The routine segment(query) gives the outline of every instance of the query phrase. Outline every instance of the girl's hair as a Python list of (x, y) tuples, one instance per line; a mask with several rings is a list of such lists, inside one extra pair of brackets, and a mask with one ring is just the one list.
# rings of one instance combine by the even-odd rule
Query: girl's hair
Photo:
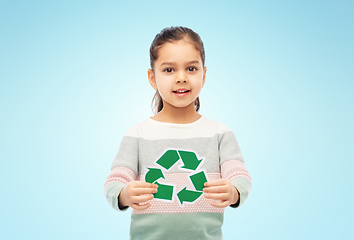
[[(169, 43), (174, 42), (182, 39), (186, 37), (193, 42), (196, 48), (200, 53), (201, 59), (204, 68), (205, 65), (205, 54), (203, 42), (198, 34), (189, 28), (180, 26), (176, 27), (170, 27), (164, 28), (161, 32), (156, 35), (150, 47), (150, 65), (152, 70), (154, 71), (154, 64), (158, 57), (158, 51), (164, 43)], [(153, 112), (156, 114), (162, 110), (163, 106), (163, 102), (161, 96), (157, 90), (153, 98), (152, 103)], [(200, 107), (200, 101), (198, 96), (194, 103), (196, 112)]]

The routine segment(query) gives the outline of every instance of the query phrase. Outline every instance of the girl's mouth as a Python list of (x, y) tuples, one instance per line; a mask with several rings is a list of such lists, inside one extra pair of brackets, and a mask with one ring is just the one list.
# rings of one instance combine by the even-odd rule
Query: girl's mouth
[(181, 90), (177, 90), (172, 92), (177, 96), (182, 97), (186, 95), (190, 92), (190, 90), (185, 89)]

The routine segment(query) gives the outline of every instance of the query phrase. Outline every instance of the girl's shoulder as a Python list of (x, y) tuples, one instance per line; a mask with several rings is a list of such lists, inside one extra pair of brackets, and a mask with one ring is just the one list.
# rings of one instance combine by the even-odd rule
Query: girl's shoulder
[(206, 126), (210, 127), (219, 133), (225, 133), (223, 132), (233, 131), (228, 126), (223, 123), (219, 121), (212, 120), (208, 118), (204, 117), (206, 120)]

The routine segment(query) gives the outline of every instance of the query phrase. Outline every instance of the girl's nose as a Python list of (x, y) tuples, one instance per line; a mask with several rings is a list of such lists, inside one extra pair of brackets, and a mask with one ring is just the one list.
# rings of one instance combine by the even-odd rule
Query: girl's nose
[(188, 81), (184, 73), (182, 71), (178, 73), (177, 76), (176, 83), (186, 83)]

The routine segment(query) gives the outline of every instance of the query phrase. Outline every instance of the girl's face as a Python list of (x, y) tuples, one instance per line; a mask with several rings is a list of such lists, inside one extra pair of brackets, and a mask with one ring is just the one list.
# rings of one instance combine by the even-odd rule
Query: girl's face
[(148, 71), (148, 76), (151, 86), (156, 90), (158, 90), (163, 100), (164, 106), (171, 106), (181, 108), (189, 106), (192, 104), (194, 109), (194, 100), (198, 97), (205, 82), (206, 69), (203, 65), (202, 60), (200, 56), (200, 52), (196, 49), (194, 44), (187, 39), (183, 39), (176, 42), (168, 43), (163, 44), (158, 51), (158, 58), (154, 64), (154, 72), (150, 68)]

